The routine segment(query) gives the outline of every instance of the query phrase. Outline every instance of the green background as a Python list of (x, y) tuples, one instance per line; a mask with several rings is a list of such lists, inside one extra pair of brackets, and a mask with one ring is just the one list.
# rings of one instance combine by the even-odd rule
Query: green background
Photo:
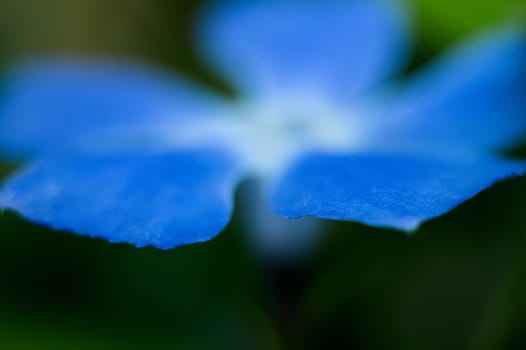
[[(518, 178), (496, 185), (442, 217), (425, 224), (416, 234), (409, 236), (394, 231), (375, 229), (352, 223), (329, 223), (326, 235), (312, 255), (300, 263), (285, 265), (264, 260), (252, 250), (237, 213), (225, 232), (212, 241), (168, 251), (135, 248), (43, 229), (31, 224), (8, 212), (0, 216), (0, 349), (337, 349), (526, 349), (526, 178)], [(146, 59), (200, 80), (222, 93), (233, 94), (231, 89), (200, 62), (191, 45), (193, 17), (201, 4), (195, 1), (143, 0), (0, 0), (0, 61), (6, 63), (28, 55), (58, 52), (105, 54)], [(422, 66), (453, 43), (486, 26), (524, 15), (524, 0), (412, 0), (416, 44), (411, 70)], [(0, 167), (2, 178), (16, 167), (5, 162)], [(515, 156), (526, 156), (526, 147), (512, 151)]]

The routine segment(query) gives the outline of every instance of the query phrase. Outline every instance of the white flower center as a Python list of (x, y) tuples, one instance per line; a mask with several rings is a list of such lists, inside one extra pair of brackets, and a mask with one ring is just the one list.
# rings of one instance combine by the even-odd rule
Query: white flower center
[(313, 108), (299, 108), (295, 106), (266, 105), (260, 106), (245, 107), (246, 118), (240, 118), (237, 125), (239, 130), (235, 147), (241, 154), (250, 169), (259, 173), (279, 170), (293, 158), (303, 152), (310, 150), (342, 150), (351, 147), (356, 138), (350, 125), (350, 119), (346, 121), (344, 116), (329, 110), (317, 107)]
[(355, 115), (337, 110), (314, 100), (304, 100), (299, 103), (280, 103), (280, 102), (260, 104), (256, 103), (241, 105), (233, 115), (208, 121), (202, 124), (176, 128), (171, 136), (172, 140), (184, 143), (193, 143), (197, 145), (210, 144), (226, 145), (240, 156), (248, 170), (259, 175), (264, 175), (280, 170), (296, 156), (306, 151), (341, 151), (355, 148), (363, 143), (362, 131)]

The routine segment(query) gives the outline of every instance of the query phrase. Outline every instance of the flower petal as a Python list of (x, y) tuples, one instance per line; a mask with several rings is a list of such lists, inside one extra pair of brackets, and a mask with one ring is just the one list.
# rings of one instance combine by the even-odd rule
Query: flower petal
[(180, 79), (172, 79), (164, 72), (137, 65), (99, 60), (85, 61), (70, 59), (51, 59), (27, 63), (13, 70), (6, 79), (3, 88), (0, 109), (0, 143), (10, 151), (24, 155), (51, 150), (62, 149), (66, 145), (83, 142), (93, 145), (100, 142), (99, 132), (112, 133), (125, 130), (129, 133), (139, 129), (146, 136), (149, 130), (165, 124), (173, 123), (182, 118), (192, 118), (204, 116), (219, 112), (223, 106), (221, 102), (201, 91), (196, 87)]
[(114, 156), (102, 157), (85, 156), (77, 158), (57, 158), (41, 161), (10, 179), (0, 193), (0, 207), (13, 209), (30, 220), (57, 229), (70, 230), (83, 235), (104, 238), (112, 242), (127, 242), (140, 247), (150, 245), (164, 249), (211, 239), (221, 231), (229, 221), (233, 204), (233, 191), (239, 179), (240, 172), (233, 159), (223, 153), (207, 151), (129, 157)]
[(397, 101), (387, 109), (386, 114), (391, 117), (390, 122), (385, 124), (385, 134), (379, 137), (379, 142), (389, 140), (389, 148), (398, 147), (428, 152), (433, 151), (439, 154), (502, 149), (514, 146), (526, 134), (526, 34), (518, 28), (508, 27), (481, 36), (450, 53), (434, 64), (426, 68), (410, 82)]
[(297, 89), (327, 89), (334, 93), (343, 94), (347, 97), (370, 87), (389, 74), (402, 63), (407, 44), (406, 29), (399, 4), (388, 0), (375, 0), (342, 2), (300, 1), (234, 1), (229, 4), (210, 8), (202, 18), (201, 47), (208, 58), (225, 74), (233, 80), (242, 93), (259, 94), (273, 93), (279, 96), (284, 90)]
[(335, 155), (309, 154), (298, 160), (278, 182), (271, 196), (271, 205), (275, 213), (291, 218), (309, 216), (331, 219), (357, 221), (369, 225), (393, 228), (410, 231), (416, 229), (421, 222), (445, 213), (494, 183), (509, 176), (526, 173), (526, 163), (489, 159), (466, 162), (436, 160), (406, 156), (384, 155)]

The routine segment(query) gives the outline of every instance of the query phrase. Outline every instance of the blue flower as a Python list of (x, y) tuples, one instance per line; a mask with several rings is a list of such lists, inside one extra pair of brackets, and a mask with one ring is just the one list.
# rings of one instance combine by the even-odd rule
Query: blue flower
[(526, 39), (519, 27), (509, 26), (489, 31), (458, 47), (403, 82), (387, 84), (404, 64), (409, 48), (407, 14), (388, 0), (355, 1), (326, 4), (320, 2), (242, 2), (210, 7), (200, 22), (198, 41), (206, 59), (236, 87), (239, 94), (234, 101), (214, 95), (202, 87), (152, 68), (106, 60), (50, 59), (27, 63), (14, 69), (5, 81), (0, 113), (0, 140), (6, 154), (30, 157), (29, 165), (7, 181), (0, 192), (0, 206), (14, 210), (34, 222), (108, 240), (166, 249), (215, 237), (227, 225), (233, 209), (233, 192), (242, 179), (255, 176), (263, 181), (271, 210), (286, 218), (312, 217), (356, 221), (369, 225), (412, 231), (428, 219), (439, 216), (501, 179), (526, 173), (526, 162), (507, 160), (498, 154), (519, 142), (526, 129)]

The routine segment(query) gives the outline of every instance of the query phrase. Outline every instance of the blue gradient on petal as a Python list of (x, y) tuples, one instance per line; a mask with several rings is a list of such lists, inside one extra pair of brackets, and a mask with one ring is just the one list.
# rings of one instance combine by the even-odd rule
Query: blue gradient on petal
[(70, 230), (80, 234), (103, 238), (113, 242), (127, 242), (139, 247), (151, 245), (163, 249), (171, 248), (185, 244), (209, 240), (223, 230), (230, 218), (233, 205), (233, 193), (239, 177), (239, 170), (232, 159), (223, 153), (206, 151), (189, 152), (160, 155), (150, 155), (131, 157), (95, 157), (83, 156), (42, 160), (7, 181), (0, 193), (0, 207), (14, 209), (29, 220), (57, 229)]
[(242, 94), (281, 94), (292, 89), (315, 89), (321, 93), (330, 93), (339, 96), (351, 97), (376, 84), (397, 69), (405, 57), (408, 44), (407, 25), (399, 1), (376, 0), (339, 2), (307, 1), (233, 1), (210, 8), (202, 17), (200, 43), (205, 57), (223, 73), (234, 81)]
[(31, 155), (35, 153), (60, 150), (80, 142), (96, 144), (100, 142), (100, 132), (107, 132), (133, 130), (148, 130), (161, 124), (175, 123), (182, 118), (201, 118), (216, 113), (223, 107), (220, 101), (181, 79), (173, 79), (165, 72), (136, 64), (103, 60), (83, 60), (63, 58), (32, 61), (17, 67), (10, 72), (2, 87), (0, 97), (0, 144), (6, 150), (24, 155)]
[(523, 175), (526, 171), (526, 163), (487, 159), (458, 162), (406, 156), (380, 155), (337, 155), (309, 154), (298, 160), (278, 182), (270, 199), (271, 207), (275, 213), (291, 218), (310, 216), (329, 219), (355, 221), (374, 226), (393, 228), (410, 231), (416, 229), (421, 222), (443, 214), (500, 180), (516, 175)]
[(416, 152), (445, 154), (473, 152), (478, 153), (506, 149), (514, 146), (526, 136), (526, 33), (520, 28), (512, 26), (491, 31), (467, 42), (430, 66), (425, 68), (396, 93), (393, 103), (386, 105), (384, 132), (378, 139), (379, 144), (387, 140), (387, 146), (393, 148), (402, 148)]

